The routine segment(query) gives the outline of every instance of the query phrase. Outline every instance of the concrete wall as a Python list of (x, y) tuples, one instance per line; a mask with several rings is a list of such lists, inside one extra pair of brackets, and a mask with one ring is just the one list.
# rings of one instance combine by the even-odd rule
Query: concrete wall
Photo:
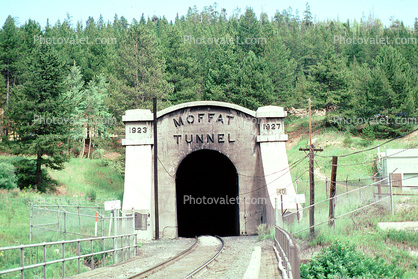
[[(177, 238), (176, 190), (175, 179), (177, 170), (182, 160), (191, 152), (203, 149), (217, 150), (228, 157), (234, 165), (238, 173), (240, 202), (239, 209), (240, 234), (255, 234), (260, 223), (274, 224), (274, 202), (277, 188), (287, 187), (289, 194), (295, 194), (289, 171), (285, 145), (288, 136), (284, 134), (284, 118), (286, 114), (282, 108), (270, 106), (261, 108), (255, 112), (236, 105), (218, 102), (192, 102), (171, 107), (158, 113), (158, 161), (160, 238)], [(123, 142), (126, 147), (126, 166), (123, 211), (129, 214), (133, 209), (137, 212), (149, 214), (154, 221), (154, 199), (152, 175), (153, 171), (152, 132), (152, 115), (150, 111), (142, 110), (127, 111), (123, 119), (126, 125), (126, 138)], [(140, 231), (140, 238), (152, 238), (154, 225), (151, 221), (148, 231)], [(293, 208), (296, 206), (289, 203), (285, 207)]]

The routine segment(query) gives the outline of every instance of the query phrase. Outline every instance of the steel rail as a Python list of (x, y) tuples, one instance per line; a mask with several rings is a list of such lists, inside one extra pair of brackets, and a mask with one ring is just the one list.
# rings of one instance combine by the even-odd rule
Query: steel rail
[(221, 247), (217, 253), (209, 260), (196, 269), (192, 272), (188, 274), (185, 278), (190, 278), (194, 275), (201, 271), (204, 268), (210, 264), (223, 250), (225, 245), (224, 240), (220, 237), (216, 235), (215, 236), (216, 238), (221, 241), (222, 246)]
[(148, 276), (156, 272), (161, 268), (167, 265), (173, 261), (176, 260), (190, 252), (197, 246), (198, 241), (198, 237), (196, 235), (195, 240), (195, 242), (188, 248), (184, 250), (180, 253), (173, 257), (161, 263), (134, 275), (130, 277), (127, 278), (131, 279), (136, 278), (140, 278)]

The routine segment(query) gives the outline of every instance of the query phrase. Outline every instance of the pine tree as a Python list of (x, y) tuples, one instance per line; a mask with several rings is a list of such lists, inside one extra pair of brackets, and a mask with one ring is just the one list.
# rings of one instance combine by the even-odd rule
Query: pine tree
[(6, 82), (6, 108), (9, 102), (11, 86), (17, 79), (19, 65), (18, 64), (20, 59), (19, 54), (19, 41), (18, 28), (13, 17), (8, 16), (0, 32), (0, 72), (5, 76)]
[(119, 69), (120, 79), (125, 80), (122, 92), (124, 93), (123, 100), (116, 100), (119, 102), (127, 102), (125, 109), (142, 108), (151, 107), (153, 96), (167, 103), (168, 96), (173, 90), (173, 86), (167, 83), (165, 71), (166, 65), (157, 46), (156, 38), (148, 31), (148, 25), (144, 26), (136, 24), (130, 28), (128, 36), (119, 50)]
[(283, 43), (277, 29), (273, 27), (270, 23), (266, 23), (265, 29), (263, 30), (263, 34), (269, 39), (262, 54), (263, 60), (265, 61), (266, 71), (268, 72), (270, 79), (274, 86), (273, 90), (271, 93), (274, 97), (275, 102), (279, 105), (285, 103), (293, 102), (292, 98), (294, 94), (293, 88), (295, 81), (296, 61), (290, 56), (290, 52)]
[(319, 106), (323, 108), (331, 106), (339, 106), (348, 107), (351, 100), (351, 92), (349, 89), (352, 78), (350, 69), (347, 66), (347, 58), (344, 56), (335, 54), (334, 46), (328, 46), (326, 52), (326, 53), (321, 62), (311, 68), (310, 73), (310, 89), (311, 95)]
[(7, 114), (14, 136), (14, 140), (7, 142), (14, 154), (21, 154), (36, 155), (36, 168), (35, 172), (36, 180), (36, 189), (43, 191), (47, 188), (45, 178), (42, 174), (42, 165), (54, 169), (63, 169), (64, 163), (68, 158), (65, 153), (65, 143), (69, 130), (65, 122), (69, 115), (69, 108), (65, 105), (64, 98), (64, 94), (65, 66), (62, 62), (57, 52), (50, 45), (42, 45), (33, 51), (27, 63), (25, 74), (25, 81), (24, 85), (16, 90), (15, 94), (11, 95), (10, 104)]
[(202, 77), (199, 73), (199, 64), (192, 55), (188, 47), (189, 45), (183, 43), (183, 38), (177, 28), (173, 27), (171, 30), (167, 31), (166, 47), (165, 48), (164, 55), (166, 58), (166, 63), (167, 67), (166, 70), (168, 82), (173, 85), (174, 90), (169, 96), (169, 100), (174, 104), (190, 101), (194, 101), (200, 99), (202, 94), (202, 85), (203, 81)]
[(271, 105), (275, 100), (273, 94), (270, 93), (274, 91), (274, 86), (270, 78), (270, 74), (267, 70), (264, 58), (258, 58), (251, 50), (245, 57), (235, 78), (236, 87), (236, 91), (232, 98), (233, 103), (241, 105), (250, 109), (255, 110), (260, 106)]
[(306, 28), (310, 27), (313, 24), (312, 19), (312, 15), (310, 10), (310, 6), (308, 2), (306, 4), (306, 10), (304, 12), (304, 16), (303, 23)]

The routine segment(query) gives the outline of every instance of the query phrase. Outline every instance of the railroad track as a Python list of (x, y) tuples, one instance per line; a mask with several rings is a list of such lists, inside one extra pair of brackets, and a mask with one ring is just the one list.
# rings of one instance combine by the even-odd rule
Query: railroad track
[[(137, 278), (191, 278), (196, 275), (212, 262), (222, 251), (224, 247), (224, 240), (218, 236), (215, 236), (220, 243), (216, 245), (210, 243), (205, 245), (205, 243), (200, 243), (202, 237), (196, 237), (196, 241), (191, 246), (175, 256), (153, 267), (129, 277), (130, 279)], [(207, 237), (205, 237), (206, 241)]]

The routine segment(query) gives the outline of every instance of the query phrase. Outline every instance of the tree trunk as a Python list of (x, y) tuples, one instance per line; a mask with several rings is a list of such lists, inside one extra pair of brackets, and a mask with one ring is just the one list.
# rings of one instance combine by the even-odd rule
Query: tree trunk
[[(10, 86), (10, 82), (9, 71), (7, 71), (7, 75), (6, 92), (6, 108), (7, 109), (3, 110), (3, 117), (4, 115), (4, 111), (8, 109), (9, 97)], [(2, 125), (2, 129), (4, 129), (4, 135), (8, 136), (8, 128), (3, 126), (4, 122), (3, 121)], [(2, 134), (3, 136), (3, 132), (2, 130)]]
[(42, 149), (39, 149), (37, 154), (36, 175), (36, 180), (35, 191), (36, 193), (38, 189), (42, 182), (41, 164), (42, 156)]
[(91, 142), (91, 136), (89, 139), (89, 143), (88, 154), (88, 158), (90, 158)]
[(85, 149), (85, 139), (83, 136), (82, 144), (83, 142), (82, 146), (82, 150), (79, 155), (79, 158), (83, 158)]

